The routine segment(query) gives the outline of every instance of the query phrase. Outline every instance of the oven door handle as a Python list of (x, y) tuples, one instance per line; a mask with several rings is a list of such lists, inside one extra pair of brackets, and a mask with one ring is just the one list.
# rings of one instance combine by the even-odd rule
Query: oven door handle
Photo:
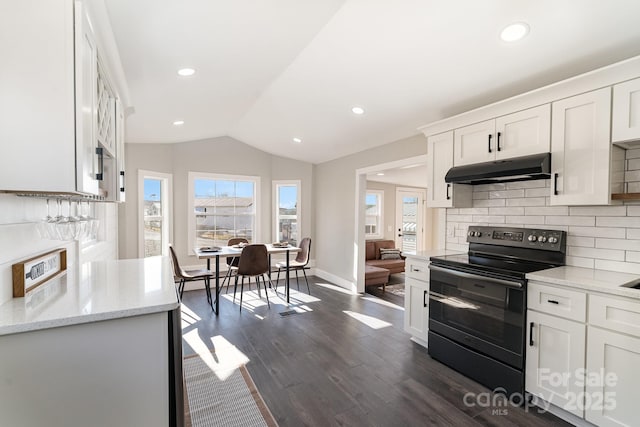
[(519, 288), (523, 287), (522, 283), (500, 279), (458, 271), (437, 266), (432, 264), (428, 266), (432, 270), (448, 274), (459, 277), (470, 279), (476, 279), (488, 281), (501, 284), (510, 287)]

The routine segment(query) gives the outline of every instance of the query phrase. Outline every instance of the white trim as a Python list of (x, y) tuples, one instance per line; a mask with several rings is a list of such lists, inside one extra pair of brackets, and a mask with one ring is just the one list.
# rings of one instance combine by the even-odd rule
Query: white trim
[(418, 162), (427, 164), (427, 155), (425, 154), (391, 162), (360, 168), (355, 170), (355, 180), (356, 184), (355, 193), (355, 233), (353, 245), (354, 250), (353, 267), (353, 277), (356, 281), (357, 292), (363, 293), (365, 289), (364, 282), (365, 256), (365, 235), (363, 226), (365, 215), (365, 200), (367, 173), (380, 171), (382, 169), (389, 169), (412, 165)]
[(162, 248), (162, 256), (168, 256), (168, 244), (173, 241), (173, 212), (172, 203), (173, 199), (172, 174), (139, 169), (137, 178), (138, 180), (138, 215), (137, 219), (138, 229), (138, 256), (144, 259), (144, 228), (143, 224), (144, 216), (144, 178), (161, 180), (161, 200), (164, 208), (163, 219), (163, 242), (165, 243)]
[(278, 199), (279, 195), (278, 188), (280, 186), (296, 186), (297, 191), (296, 207), (297, 237), (298, 243), (304, 235), (302, 228), (302, 206), (301, 197), (302, 189), (301, 180), (272, 180), (272, 197), (273, 215), (272, 232), (273, 242), (278, 241), (278, 221), (279, 217), (278, 212)]
[(373, 194), (377, 196), (378, 217), (377, 226), (377, 233), (366, 233), (366, 208), (365, 211), (365, 238), (384, 238), (384, 225), (385, 227), (384, 218), (385, 203), (384, 200), (384, 191), (376, 189), (366, 189), (365, 196), (365, 209), (366, 207), (366, 195)]
[(353, 293), (356, 294), (358, 293), (357, 287), (355, 283), (351, 282), (340, 277), (320, 269), (316, 268), (314, 272), (315, 276), (323, 279), (328, 281)]
[(255, 199), (253, 238), (254, 241), (259, 241), (261, 236), (260, 229), (260, 218), (262, 214), (261, 209), (260, 196), (262, 189), (260, 176), (236, 175), (205, 172), (200, 172), (188, 171), (188, 202), (187, 200), (188, 243), (186, 250), (186, 255), (191, 257), (195, 256), (192, 249), (195, 247), (195, 224), (194, 205), (194, 179), (228, 180), (237, 181), (252, 181), (254, 184), (254, 201)]

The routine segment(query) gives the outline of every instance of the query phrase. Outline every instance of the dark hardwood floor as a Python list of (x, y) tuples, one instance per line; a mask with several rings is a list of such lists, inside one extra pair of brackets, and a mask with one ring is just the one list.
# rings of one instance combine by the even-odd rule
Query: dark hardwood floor
[[(259, 301), (255, 290), (245, 295), (242, 311), (230, 301), (233, 291), (221, 299), (221, 315), (216, 317), (207, 303), (204, 291), (185, 292), (183, 300), (183, 338), (185, 356), (203, 347), (236, 346), (239, 359), (246, 355), (248, 369), (257, 387), (280, 426), (326, 426), (333, 425), (356, 426), (532, 426), (569, 425), (549, 414), (539, 414), (536, 407), (527, 410), (506, 404), (487, 407), (479, 405), (465, 405), (465, 394), (469, 403), (477, 403), (476, 397), (488, 393), (487, 389), (430, 358), (426, 349), (410, 341), (403, 329), (403, 308), (369, 295), (349, 295), (327, 282), (311, 276), (311, 297), (305, 293), (306, 286), (301, 282), (301, 293), (295, 292), (295, 279), (292, 284), (292, 303), (289, 307), (270, 290), (271, 309), (267, 308), (264, 293)], [(293, 309), (301, 313), (284, 316), (279, 314)]]

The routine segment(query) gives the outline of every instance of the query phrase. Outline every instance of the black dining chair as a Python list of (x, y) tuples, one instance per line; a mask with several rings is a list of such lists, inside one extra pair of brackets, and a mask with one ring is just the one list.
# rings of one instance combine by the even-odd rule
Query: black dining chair
[(191, 270), (185, 270), (180, 266), (174, 249), (171, 244), (169, 246), (170, 254), (174, 272), (174, 280), (179, 282), (178, 289), (180, 299), (182, 299), (185, 283), (191, 281), (203, 280), (205, 284), (205, 288), (208, 301), (213, 309), (213, 304), (210, 286), (210, 280), (213, 276), (213, 272), (207, 269)]
[(236, 290), (237, 292), (238, 279), (241, 278), (240, 312), (242, 308), (243, 289), (245, 277), (255, 277), (259, 297), (261, 297), (260, 292), (260, 280), (261, 276), (268, 305), (270, 307), (265, 278), (268, 280), (271, 287), (271, 280), (266, 275), (269, 271), (269, 266), (267, 249), (264, 244), (251, 244), (244, 247), (240, 256), (236, 273), (235, 279), (234, 296), (233, 300), (235, 303)]
[[(289, 266), (289, 270), (295, 270), (297, 286), (299, 291), (299, 281), (298, 270), (302, 270), (310, 296), (310, 290), (307, 276), (305, 270), (310, 268), (306, 266), (308, 265), (310, 258), (311, 238), (305, 237), (300, 241), (299, 247), (301, 250), (297, 255), (295, 259), (290, 261)], [(276, 282), (276, 291), (280, 275), (280, 271), (287, 269), (286, 261), (281, 261), (275, 264), (278, 269), (278, 274)]]
[[(226, 292), (228, 292), (228, 289), (231, 282), (231, 278), (234, 272), (237, 272), (238, 265), (240, 257), (238, 255), (233, 257), (227, 257), (226, 260), (227, 267), (227, 271), (220, 287), (221, 290), (227, 281), (227, 287)], [(227, 241), (227, 246), (231, 246), (236, 245), (242, 243), (249, 244), (248, 240), (245, 238), (232, 238)]]

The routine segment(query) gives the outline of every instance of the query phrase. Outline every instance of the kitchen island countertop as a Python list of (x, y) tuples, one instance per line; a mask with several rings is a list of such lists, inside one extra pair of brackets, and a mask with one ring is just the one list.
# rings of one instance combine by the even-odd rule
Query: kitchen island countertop
[(24, 298), (14, 298), (0, 306), (0, 336), (11, 334), (146, 314), (171, 311), (180, 306), (174, 282), (172, 267), (169, 257), (149, 257), (151, 258), (90, 262), (74, 268), (31, 291)]

